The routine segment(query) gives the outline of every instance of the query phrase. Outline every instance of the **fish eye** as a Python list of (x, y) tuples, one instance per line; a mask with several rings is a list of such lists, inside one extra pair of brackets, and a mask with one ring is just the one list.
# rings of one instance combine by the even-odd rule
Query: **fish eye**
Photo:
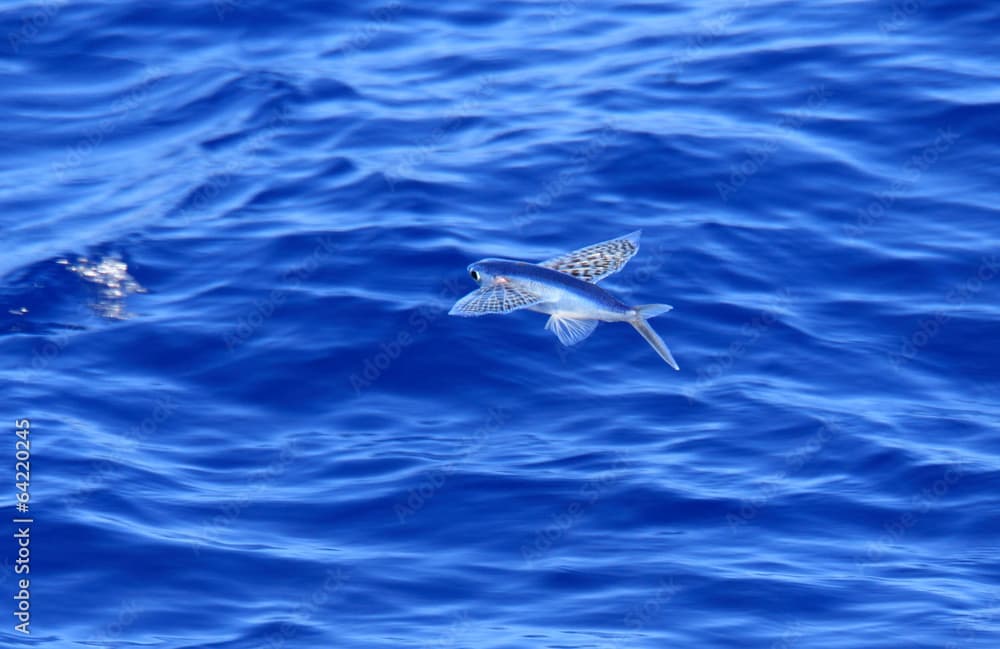
[(479, 272), (475, 270), (470, 271), (470, 273), (471, 278), (477, 282), (479, 281), (481, 276)]

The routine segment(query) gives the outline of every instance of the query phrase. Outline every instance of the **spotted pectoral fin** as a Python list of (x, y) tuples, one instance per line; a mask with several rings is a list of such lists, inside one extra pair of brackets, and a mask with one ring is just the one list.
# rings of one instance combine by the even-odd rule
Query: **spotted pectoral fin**
[(608, 276), (621, 270), (638, 251), (641, 231), (637, 231), (623, 237), (592, 245), (540, 263), (541, 266), (562, 272), (588, 282), (596, 283)]
[(461, 299), (449, 310), (449, 315), (471, 317), (489, 314), (502, 314), (528, 307), (543, 301), (541, 297), (520, 287), (516, 284), (510, 282), (481, 288), (472, 292)]
[(572, 346), (584, 340), (591, 335), (596, 328), (598, 323), (596, 320), (585, 320), (563, 317), (552, 315), (547, 322), (545, 328), (555, 334), (563, 345), (568, 346)]

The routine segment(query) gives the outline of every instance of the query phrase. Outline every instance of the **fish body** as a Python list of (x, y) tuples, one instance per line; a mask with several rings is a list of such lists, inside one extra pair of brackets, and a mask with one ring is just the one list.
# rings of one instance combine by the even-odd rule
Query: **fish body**
[(469, 272), (478, 271), (481, 277), (501, 277), (542, 298), (539, 302), (525, 308), (532, 311), (572, 318), (592, 319), (607, 322), (626, 321), (634, 310), (599, 286), (555, 270), (527, 262), (501, 259), (485, 259), (468, 266)]
[(667, 346), (647, 323), (648, 319), (671, 310), (669, 305), (657, 304), (630, 306), (596, 284), (601, 280), (619, 271), (638, 251), (640, 231), (620, 238), (600, 243), (536, 264), (522, 261), (490, 258), (469, 265), (468, 270), (471, 278), (480, 284), (480, 288), (459, 300), (449, 314), (468, 317), (492, 314), (501, 314), (526, 309), (551, 315), (545, 327), (554, 333), (564, 345), (574, 345), (587, 338), (600, 322), (629, 322), (671, 367), (679, 369)]

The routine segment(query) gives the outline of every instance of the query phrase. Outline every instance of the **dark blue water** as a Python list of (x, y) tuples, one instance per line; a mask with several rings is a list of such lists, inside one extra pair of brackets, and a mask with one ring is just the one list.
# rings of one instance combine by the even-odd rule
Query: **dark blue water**
[[(1000, 163), (1000, 9), (988, 2), (725, 2), (285, 3), (218, 2), (7, 2), (0, 15), (0, 229), (0, 358), (2, 389), (0, 591), (3, 643), (49, 647), (838, 647), (996, 647), (1000, 636)], [(669, 302), (675, 309), (654, 321), (682, 368), (676, 373), (626, 324), (604, 324), (578, 348), (561, 349), (536, 312), (463, 320), (445, 314), (473, 285), (464, 268), (484, 256), (539, 260), (639, 229), (644, 231), (640, 255), (603, 286), (630, 304)], [(15, 427), (30, 418), (30, 575), (16, 572)], [(30, 638), (14, 629), (19, 579), (30, 577)]]

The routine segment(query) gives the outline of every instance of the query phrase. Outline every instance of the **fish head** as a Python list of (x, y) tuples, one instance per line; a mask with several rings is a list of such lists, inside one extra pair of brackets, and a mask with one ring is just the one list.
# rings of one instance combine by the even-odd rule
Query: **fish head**
[(484, 259), (469, 265), (467, 269), (471, 278), (482, 286), (486, 287), (506, 283), (508, 280), (501, 271), (497, 262), (503, 261), (502, 260), (492, 259)]

